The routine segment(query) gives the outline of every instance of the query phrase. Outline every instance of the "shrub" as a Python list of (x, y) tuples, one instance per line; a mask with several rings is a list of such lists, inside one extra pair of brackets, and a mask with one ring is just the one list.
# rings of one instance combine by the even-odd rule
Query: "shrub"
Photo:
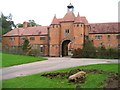
[(76, 58), (82, 58), (83, 57), (83, 53), (82, 49), (78, 48), (77, 50), (76, 48), (73, 52), (73, 56), (71, 57)]
[(32, 49), (30, 53), (28, 54), (31, 56), (39, 56), (40, 52), (39, 49)]
[(120, 50), (110, 48), (108, 49), (104, 48), (106, 47), (104, 46), (97, 48), (95, 48), (92, 42), (88, 41), (86, 41), (84, 45), (83, 49), (81, 49), (79, 48), (74, 50), (73, 52), (73, 56), (71, 57), (78, 58), (97, 58), (112, 59), (116, 59), (120, 58), (118, 54), (120, 53)]
[(89, 58), (93, 58), (96, 57), (96, 49), (93, 44), (90, 40), (86, 40), (82, 50), (83, 52), (83, 57)]

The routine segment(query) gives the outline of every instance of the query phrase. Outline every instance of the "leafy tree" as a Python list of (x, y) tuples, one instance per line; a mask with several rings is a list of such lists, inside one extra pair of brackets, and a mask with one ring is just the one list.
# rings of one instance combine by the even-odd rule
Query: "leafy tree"
[(94, 46), (93, 42), (89, 40), (85, 40), (85, 42), (83, 48), (83, 56), (86, 57), (92, 57), (90, 58), (96, 57), (96, 48)]
[(24, 27), (22, 26), (24, 25), (20, 23), (19, 22), (16, 26), (20, 28)]
[(22, 47), (22, 50), (26, 53), (24, 54), (28, 55), (31, 49), (31, 46), (29, 41), (26, 37), (25, 39)]
[(25, 39), (22, 47), (23, 51), (26, 51), (30, 45), (30, 43), (28, 39), (26, 37)]
[(12, 14), (9, 14), (9, 16), (4, 16), (3, 12), (2, 14), (1, 12), (0, 22), (2, 23), (0, 23), (2, 27), (2, 34), (4, 34), (11, 30), (13, 26), (15, 28), (16, 27), (13, 21), (12, 20)]
[(28, 25), (31, 26), (38, 26), (38, 24), (33, 20), (29, 20)]
[[(39, 26), (39, 24), (38, 24), (33, 20), (29, 20), (28, 23), (28, 27)], [(24, 27), (22, 26), (24, 25), (20, 23), (19, 22), (16, 26), (20, 28)]]

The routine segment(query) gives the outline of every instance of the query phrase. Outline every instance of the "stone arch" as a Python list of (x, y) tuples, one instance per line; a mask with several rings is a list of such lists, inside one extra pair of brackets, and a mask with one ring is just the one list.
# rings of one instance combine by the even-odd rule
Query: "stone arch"
[(61, 57), (68, 56), (68, 44), (72, 41), (70, 40), (63, 40), (61, 43), (61, 48), (60, 51), (61, 49), (60, 53), (61, 51), (60, 55), (63, 56)]

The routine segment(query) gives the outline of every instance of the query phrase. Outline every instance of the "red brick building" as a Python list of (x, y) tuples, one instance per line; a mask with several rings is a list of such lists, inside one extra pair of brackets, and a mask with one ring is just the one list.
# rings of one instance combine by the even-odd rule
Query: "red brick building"
[(118, 23), (96, 23), (92, 24), (87, 21), (86, 17), (82, 16), (79, 15), (79, 12), (77, 16), (74, 15), (74, 6), (71, 4), (70, 3), (67, 7), (68, 11), (67, 12), (63, 18), (57, 18), (55, 15), (50, 26), (43, 26), (27, 27), (27, 22), (24, 23), (24, 27), (22, 28), (16, 28), (4, 35), (3, 36), (2, 45), (3, 43), (3, 49), (7, 49), (5, 48), (10, 47), (14, 48), (22, 45), (24, 40), (24, 38), (28, 38), (33, 49), (35, 49), (39, 50), (40, 54), (40, 55), (51, 56), (67, 56), (72, 53), (71, 52), (71, 51), (78, 48), (82, 48), (86, 37), (89, 37), (92, 42), (93, 42), (95, 47), (99, 47), (103, 45), (107, 48), (118, 48), (119, 45), (120, 47), (120, 43), (118, 41), (120, 38), (119, 32), (120, 32), (118, 28)]

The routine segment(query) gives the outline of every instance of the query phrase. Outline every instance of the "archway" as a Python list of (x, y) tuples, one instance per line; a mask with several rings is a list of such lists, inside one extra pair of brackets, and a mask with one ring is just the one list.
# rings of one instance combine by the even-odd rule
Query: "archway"
[(67, 56), (68, 56), (68, 44), (72, 41), (68, 40), (66, 40), (62, 42), (62, 57)]

